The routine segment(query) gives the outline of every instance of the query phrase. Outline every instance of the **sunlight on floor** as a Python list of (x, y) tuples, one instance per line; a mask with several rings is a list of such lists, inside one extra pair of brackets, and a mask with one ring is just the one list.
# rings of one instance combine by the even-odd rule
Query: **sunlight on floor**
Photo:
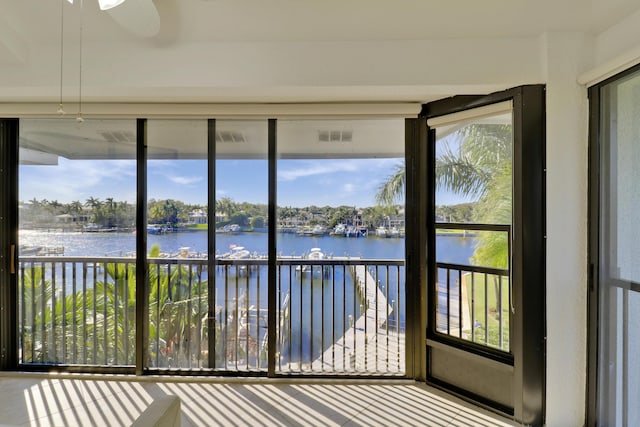
[(131, 424), (152, 401), (167, 395), (175, 395), (181, 399), (182, 426), (226, 426), (231, 425), (316, 426), (509, 426), (517, 424), (434, 389), (412, 381), (322, 382), (315, 383), (273, 380), (208, 380), (201, 378), (152, 378), (134, 379), (112, 376), (101, 378), (95, 376), (79, 377), (4, 373), (0, 375), (0, 425), (65, 426), (126, 426)]

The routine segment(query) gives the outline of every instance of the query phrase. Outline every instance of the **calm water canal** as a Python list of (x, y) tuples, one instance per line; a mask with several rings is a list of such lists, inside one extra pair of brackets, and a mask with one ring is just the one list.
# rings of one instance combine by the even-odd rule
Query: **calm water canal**
[[(327, 255), (360, 257), (368, 259), (404, 259), (404, 239), (371, 237), (361, 238), (351, 238), (328, 236), (300, 236), (288, 233), (278, 233), (277, 252), (281, 255), (302, 255), (308, 253), (311, 248), (318, 247)], [(19, 247), (63, 247), (65, 256), (125, 256), (135, 252), (135, 234), (127, 233), (96, 233), (50, 232), (34, 230), (21, 230), (19, 236)], [(156, 244), (160, 246), (161, 252), (176, 254), (183, 248), (189, 248), (189, 252), (206, 253), (207, 243), (207, 234), (203, 231), (170, 233), (157, 235), (148, 235), (148, 248)], [(445, 262), (467, 264), (474, 249), (475, 239), (469, 237), (437, 236), (438, 261)], [(267, 233), (243, 233), (233, 234), (217, 233), (216, 238), (217, 253), (222, 254), (229, 251), (231, 245), (242, 246), (252, 253), (263, 255), (267, 254)]]
[[(334, 267), (329, 275), (302, 274), (293, 267), (283, 267), (278, 273), (278, 291), (280, 308), (288, 306), (291, 328), (290, 339), (285, 340), (281, 351), (285, 360), (305, 364), (316, 358), (359, 317), (364, 308), (354, 289), (351, 270), (340, 266)], [(320, 248), (326, 256), (387, 260), (404, 260), (404, 239), (371, 237), (351, 238), (328, 236), (300, 236), (281, 232), (277, 237), (277, 254), (284, 256), (303, 256), (313, 248)], [(64, 247), (64, 256), (131, 256), (135, 250), (135, 233), (81, 233), (20, 230), (20, 247)], [(222, 268), (216, 269), (216, 306), (221, 308), (219, 322), (227, 317), (238, 299), (243, 303), (266, 313), (267, 299), (267, 267), (263, 266), (246, 275), (238, 275), (233, 267), (226, 271)], [(404, 268), (382, 266), (372, 271), (393, 310), (389, 320), (393, 327), (404, 328), (405, 307), (404, 294)], [(159, 244), (161, 252), (175, 255), (186, 248), (191, 253), (206, 254), (207, 232), (193, 231), (148, 236), (148, 248)], [(437, 241), (438, 262), (468, 264), (474, 249), (475, 239), (471, 237), (438, 236)], [(225, 254), (233, 246), (242, 246), (253, 254), (267, 255), (267, 233), (245, 233), (229, 234), (217, 233), (216, 238), (216, 253)]]

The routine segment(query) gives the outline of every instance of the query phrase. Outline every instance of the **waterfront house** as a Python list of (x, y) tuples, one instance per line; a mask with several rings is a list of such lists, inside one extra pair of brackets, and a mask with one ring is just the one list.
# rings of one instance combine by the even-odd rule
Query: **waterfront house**
[[(0, 420), (10, 424), (129, 424), (152, 400), (168, 393), (182, 396), (185, 424), (258, 423), (266, 416), (271, 424), (399, 424), (446, 423), (494, 425), (501, 422), (556, 426), (640, 425), (640, 362), (638, 247), (637, 140), (640, 105), (640, 5), (637, 0), (405, 1), (154, 1), (130, 0), (103, 12), (96, 1), (3, 1), (0, 19), (0, 354)], [(278, 149), (287, 159), (407, 158), (408, 164), (406, 200), (408, 309), (407, 368), (399, 382), (363, 377), (347, 388), (335, 372), (331, 384), (308, 384), (300, 373), (273, 381), (276, 355), (270, 347), (269, 371), (216, 378), (217, 384), (175, 381), (171, 368), (149, 374), (148, 350), (168, 361), (181, 343), (145, 340), (150, 319), (143, 285), (134, 311), (121, 310), (140, 327), (127, 352), (130, 359), (88, 363), (92, 356), (74, 346), (43, 351), (55, 324), (18, 334), (19, 327), (37, 318), (36, 297), (19, 312), (19, 277), (32, 277), (22, 262), (45, 262), (17, 256), (19, 219), (29, 208), (18, 209), (21, 185), (18, 164), (48, 167), (84, 159), (134, 161), (136, 174), (116, 173), (113, 181), (130, 178), (127, 194), (146, 203), (148, 165), (181, 156), (187, 159), (263, 159), (266, 172), (253, 180), (272, 204), (276, 201)], [(504, 227), (514, 245), (512, 268), (520, 281), (509, 307), (516, 346), (501, 353), (443, 337), (434, 324), (435, 274), (432, 178), (435, 167), (427, 141), (468, 121), (501, 115), (507, 107), (519, 142), (514, 152), (514, 222)], [(367, 144), (351, 145), (368, 126), (353, 131), (337, 125), (346, 121), (398, 119), (407, 144), (399, 150), (367, 133)], [(161, 259), (147, 261), (143, 237), (138, 237), (139, 257), (123, 260), (122, 272), (168, 272)], [(77, 327), (108, 317), (108, 311), (64, 327), (64, 337), (85, 338)], [(23, 363), (28, 355), (46, 357), (74, 354), (76, 363)], [(108, 272), (100, 260), (77, 279)], [(91, 374), (82, 382), (64, 382), (59, 375)], [(57, 182), (43, 178), (37, 185), (57, 192)], [(90, 182), (77, 182), (67, 190), (79, 193)], [(137, 230), (144, 230), (145, 212), (139, 210)], [(130, 383), (105, 381), (116, 373)], [(211, 372), (198, 372), (198, 380), (211, 381)], [(479, 408), (487, 408), (502, 418), (489, 418)], [(182, 330), (203, 330), (197, 321)], [(190, 376), (196, 368), (186, 367), (179, 373)], [(251, 376), (267, 377), (249, 386)], [(94, 174), (120, 171), (104, 167)], [(276, 290), (274, 276), (265, 279)], [(455, 400), (462, 397), (472, 409)]]
[(201, 209), (196, 209), (189, 213), (189, 222), (195, 224), (207, 224), (208, 222), (208, 217), (205, 211)]

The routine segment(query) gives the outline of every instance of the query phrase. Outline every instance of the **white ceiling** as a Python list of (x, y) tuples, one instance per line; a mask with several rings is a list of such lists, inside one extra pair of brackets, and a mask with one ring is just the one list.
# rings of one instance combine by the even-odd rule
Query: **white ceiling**
[[(130, 0), (110, 13), (99, 11), (96, 0), (83, 0), (82, 24), (84, 100), (184, 102), (265, 102), (406, 100), (421, 101), (449, 95), (467, 83), (469, 93), (489, 91), (507, 84), (536, 83), (534, 71), (524, 71), (513, 81), (491, 81), (489, 68), (476, 82), (455, 69), (457, 58), (465, 51), (451, 48), (463, 46), (481, 56), (504, 50), (524, 50), (507, 44), (509, 40), (535, 38), (547, 32), (572, 31), (596, 35), (640, 9), (638, 0)], [(61, 7), (64, 11), (64, 38), (63, 85), (65, 97), (77, 97), (79, 89), (80, 0), (71, 5), (65, 0), (0, 0), (0, 101), (56, 101), (60, 91)], [(139, 36), (136, 30), (149, 25), (144, 14), (130, 20), (134, 5), (152, 7), (159, 17), (159, 32), (151, 37)], [(420, 53), (420, 46), (439, 63), (451, 61), (451, 69), (434, 70), (434, 78), (422, 77), (430, 67), (406, 56)], [(380, 48), (381, 63), (375, 63), (376, 47)], [(523, 70), (533, 68), (527, 63), (522, 63)], [(411, 67), (421, 70), (411, 75)]]
[[(134, 135), (133, 121), (87, 121), (80, 129), (73, 122), (81, 98), (90, 112), (90, 102), (149, 103), (246, 103), (423, 102), (460, 93), (487, 93), (520, 84), (541, 82), (540, 36), (550, 32), (573, 32), (596, 36), (640, 9), (638, 0), (130, 0), (109, 12), (99, 11), (96, 0), (75, 0), (73, 6), (65, 0), (0, 0), (0, 109), (3, 102), (46, 102), (45, 110), (54, 116), (61, 94), (69, 120), (35, 121), (21, 133), (22, 159), (38, 164), (55, 163), (58, 155), (70, 158), (132, 157), (134, 142), (121, 136)], [(355, 141), (391, 141), (390, 131), (402, 136), (402, 120), (387, 122), (283, 122), (280, 135), (284, 155), (292, 157), (318, 152), (323, 156), (350, 157), (354, 144), (322, 141), (322, 133), (344, 131)], [(206, 131), (205, 121), (184, 121), (164, 128), (152, 125), (150, 155), (155, 158), (185, 156), (195, 158), (204, 154)], [(221, 143), (219, 155), (254, 155), (260, 151), (249, 143), (264, 141), (264, 120), (253, 127), (244, 122), (219, 122), (220, 131), (242, 133), (248, 143), (230, 146), (228, 154)], [(398, 148), (368, 143), (366, 150), (371, 156), (396, 156)], [(159, 17), (158, 34), (139, 34), (154, 31)]]
[[(585, 31), (599, 33), (639, 8), (637, 0), (372, 0), (153, 0), (161, 21), (161, 30), (154, 42), (181, 44), (196, 41), (352, 41), (495, 37), (519, 37), (534, 36), (547, 31)], [(27, 45), (45, 43), (59, 35), (60, 0), (2, 0), (2, 18)], [(88, 40), (139, 42), (135, 35), (120, 31), (108, 13), (99, 11), (96, 0), (83, 0), (85, 32), (84, 37)], [(76, 0), (75, 5), (65, 4), (68, 26), (78, 17), (80, 0)], [(133, 3), (152, 0), (128, 0)]]

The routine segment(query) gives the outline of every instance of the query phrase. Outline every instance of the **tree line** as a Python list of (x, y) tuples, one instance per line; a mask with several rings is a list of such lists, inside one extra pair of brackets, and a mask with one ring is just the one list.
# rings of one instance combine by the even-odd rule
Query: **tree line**
[[(78, 200), (67, 203), (44, 199), (40, 200), (35, 198), (20, 204), (20, 219), (23, 225), (49, 225), (62, 222), (76, 225), (93, 224), (108, 228), (134, 228), (136, 219), (136, 206), (126, 201), (118, 201), (113, 198), (102, 199), (91, 197), (82, 202)], [(352, 223), (356, 217), (362, 224), (374, 227), (387, 225), (390, 217), (403, 217), (402, 205), (379, 205), (362, 208), (351, 206), (318, 206), (312, 205), (305, 207), (278, 207), (277, 212), (279, 225), (284, 227), (288, 224), (305, 225), (321, 225), (331, 228), (340, 223)], [(216, 215), (220, 215), (216, 225), (236, 224), (248, 228), (261, 228), (267, 226), (268, 204), (237, 202), (227, 196), (216, 201)], [(190, 204), (175, 199), (150, 199), (147, 204), (147, 221), (151, 224), (178, 225), (192, 223), (191, 213), (201, 210), (206, 214), (208, 205)]]

